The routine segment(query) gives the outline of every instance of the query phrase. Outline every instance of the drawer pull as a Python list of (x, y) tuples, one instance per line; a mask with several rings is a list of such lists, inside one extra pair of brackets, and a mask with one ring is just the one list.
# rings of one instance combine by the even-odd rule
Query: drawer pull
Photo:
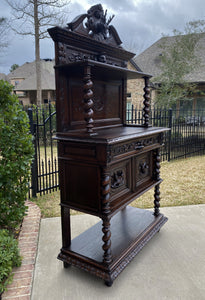
[(144, 144), (143, 146), (140, 142), (140, 144), (136, 144), (135, 146), (135, 150), (139, 150), (144, 148)]

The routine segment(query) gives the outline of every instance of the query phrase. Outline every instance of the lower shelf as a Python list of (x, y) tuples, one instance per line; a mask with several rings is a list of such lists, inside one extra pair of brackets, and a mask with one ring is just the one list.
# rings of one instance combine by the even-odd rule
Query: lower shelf
[(111, 285), (113, 281), (134, 257), (159, 230), (168, 219), (160, 213), (157, 217), (150, 211), (127, 206), (127, 207), (115, 215), (111, 220), (111, 225), (110, 229), (111, 233), (111, 242), (112, 262), (108, 265), (103, 263), (102, 221), (98, 223), (84, 232), (74, 239), (73, 239), (69, 248), (62, 248), (58, 256), (58, 258), (66, 264), (71, 264), (79, 268), (87, 271), (105, 280), (107, 285)]

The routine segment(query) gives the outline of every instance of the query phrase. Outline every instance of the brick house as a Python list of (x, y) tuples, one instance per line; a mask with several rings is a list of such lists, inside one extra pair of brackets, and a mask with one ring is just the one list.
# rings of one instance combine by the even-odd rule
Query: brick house
[[(127, 108), (130, 109), (132, 104), (136, 107), (141, 107), (144, 99), (143, 97), (144, 91), (143, 92), (144, 85), (144, 80), (142, 79), (137, 79), (139, 80), (133, 79), (127, 81)], [(128, 69), (136, 71), (141, 71), (141, 70), (132, 58), (128, 63)]]
[[(24, 105), (31, 104), (36, 104), (36, 79), (35, 64), (35, 60), (34, 62), (28, 63), (28, 62), (19, 67), (12, 72), (8, 74), (7, 79), (14, 87), (14, 91), (18, 96), (20, 100)], [(42, 103), (48, 103), (48, 101), (55, 102), (55, 87), (54, 64), (54, 60), (46, 59), (41, 59), (41, 75), (42, 97)]]

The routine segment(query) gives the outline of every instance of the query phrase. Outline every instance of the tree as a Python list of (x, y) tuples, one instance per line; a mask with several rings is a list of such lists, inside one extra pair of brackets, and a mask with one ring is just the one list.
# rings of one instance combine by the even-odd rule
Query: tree
[(13, 64), (10, 69), (10, 72), (12, 72), (18, 68), (20, 66), (17, 64)]
[(196, 90), (196, 85), (187, 81), (186, 76), (192, 72), (200, 63), (200, 59), (197, 57), (196, 50), (196, 46), (202, 36), (201, 34), (204, 30), (205, 21), (196, 21), (187, 23), (184, 32), (180, 32), (176, 30), (173, 30), (174, 36), (167, 39), (167, 38), (162, 39), (162, 42), (160, 46), (162, 50), (161, 55), (161, 74), (154, 81), (159, 83), (158, 92), (155, 101), (157, 104), (169, 107), (171, 107), (176, 104), (178, 100), (187, 99), (191, 99), (190, 97)]
[(2, 17), (0, 17), (0, 52), (3, 52), (1, 51), (8, 47), (8, 37), (7, 33), (8, 29), (8, 23), (6, 18)]
[(69, 2), (65, 0), (20, 0), (6, 0), (12, 9), (13, 16), (11, 22), (11, 27), (16, 33), (24, 36), (29, 35), (33, 36), (35, 40), (35, 50), (36, 72), (36, 80), (37, 88), (36, 86), (37, 94), (37, 104), (42, 104), (41, 79), (40, 51), (40, 40), (48, 37), (47, 28), (51, 26), (61, 25), (66, 18), (62, 9), (63, 8), (68, 5)]

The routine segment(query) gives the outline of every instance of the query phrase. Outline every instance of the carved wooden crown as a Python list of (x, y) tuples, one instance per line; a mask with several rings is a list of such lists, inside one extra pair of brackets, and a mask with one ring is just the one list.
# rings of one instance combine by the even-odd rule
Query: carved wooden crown
[[(107, 9), (104, 14), (104, 12), (103, 8), (101, 4), (98, 4), (93, 6), (87, 11), (87, 14), (83, 14), (78, 16), (71, 22), (66, 25), (68, 25), (68, 29), (74, 32), (91, 38), (98, 41), (103, 42), (116, 47), (117, 46), (121, 45), (122, 43), (116, 30), (113, 25), (109, 25), (112, 20), (115, 16), (113, 14), (107, 21)], [(87, 19), (85, 23), (85, 21), (86, 17)]]

